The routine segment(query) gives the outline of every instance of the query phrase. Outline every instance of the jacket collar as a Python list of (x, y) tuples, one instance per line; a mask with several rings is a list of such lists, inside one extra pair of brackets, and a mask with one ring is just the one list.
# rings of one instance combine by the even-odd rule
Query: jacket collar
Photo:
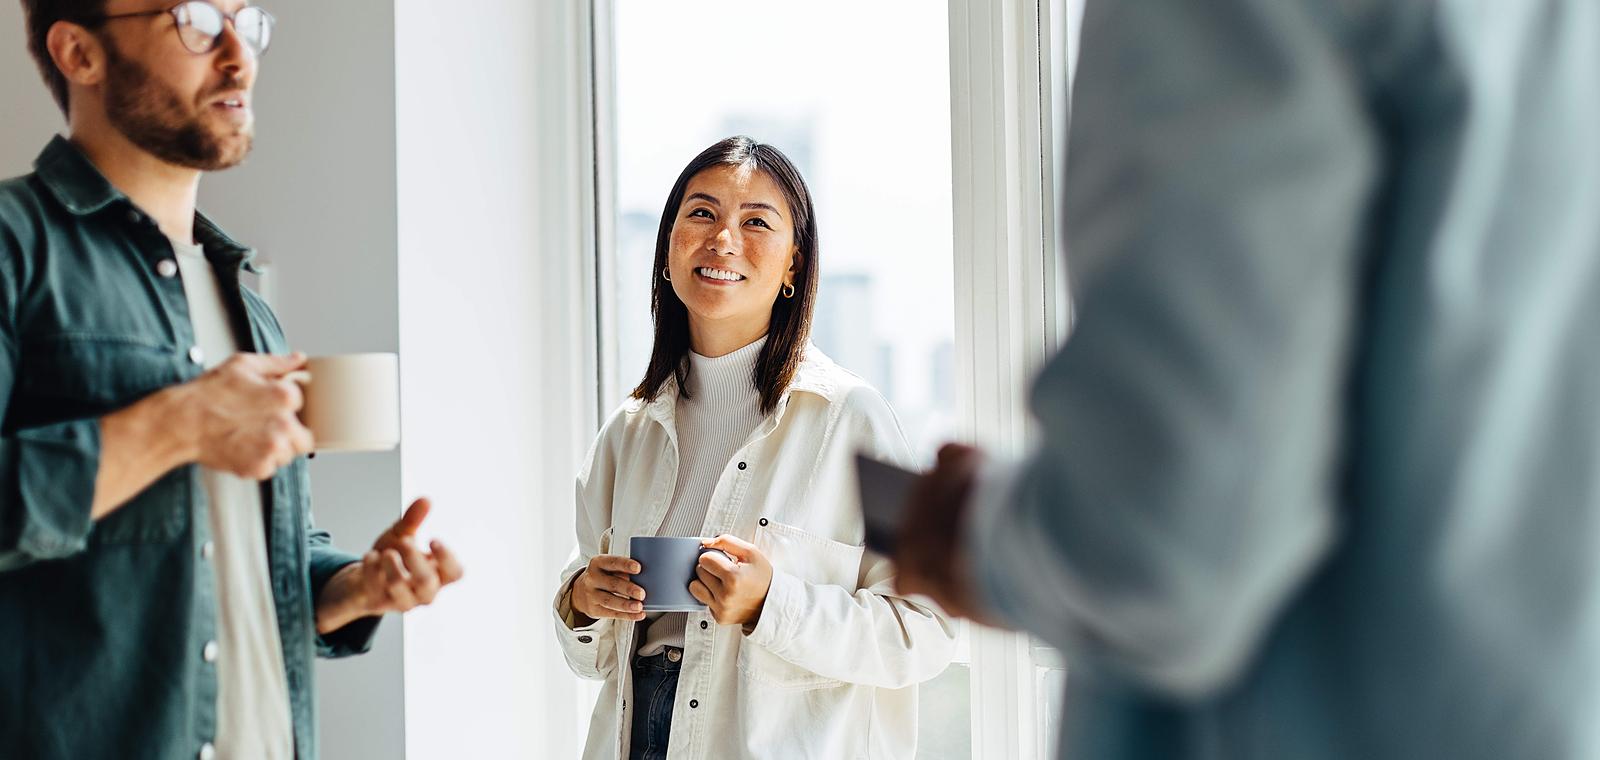
[[(850, 373), (835, 363), (813, 344), (808, 344), (794, 379), (782, 395), (776, 408), (763, 425), (763, 429), (770, 430), (781, 420), (794, 393), (810, 393), (833, 403), (848, 388)], [(654, 401), (631, 400), (629, 412), (642, 411), (661, 424), (675, 437), (675, 410), (678, 398), (678, 385), (675, 377), (669, 377)]]
[[(120, 202), (132, 206), (132, 201), (112, 184), (74, 144), (57, 134), (35, 160), (36, 173), (42, 183), (63, 207), (76, 216), (88, 216)], [(234, 266), (240, 266), (253, 272), (254, 250), (232, 239), (204, 214), (195, 211), (195, 240), (204, 247), (209, 257)]]

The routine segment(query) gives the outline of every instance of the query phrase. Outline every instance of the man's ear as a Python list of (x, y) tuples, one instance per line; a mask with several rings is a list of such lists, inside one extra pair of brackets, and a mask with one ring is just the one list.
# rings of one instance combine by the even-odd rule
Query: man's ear
[(105, 80), (107, 66), (107, 55), (101, 40), (84, 27), (73, 22), (57, 21), (47, 33), (46, 46), (55, 65), (69, 83), (84, 86), (95, 86)]

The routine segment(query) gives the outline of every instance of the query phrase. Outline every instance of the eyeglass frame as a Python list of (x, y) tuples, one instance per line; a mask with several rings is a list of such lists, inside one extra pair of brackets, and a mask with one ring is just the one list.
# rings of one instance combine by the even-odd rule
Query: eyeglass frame
[(108, 15), (100, 15), (83, 19), (80, 22), (86, 25), (98, 26), (112, 20), (172, 15), (175, 23), (174, 29), (185, 49), (195, 55), (207, 55), (213, 52), (221, 45), (222, 33), (213, 36), (210, 48), (204, 51), (196, 51), (183, 41), (181, 29), (185, 25), (176, 12), (181, 8), (195, 3), (212, 7), (222, 18), (225, 24), (234, 26), (234, 34), (238, 34), (237, 15), (245, 10), (253, 9), (264, 16), (269, 31), (267, 44), (259, 50), (255, 50), (253, 46), (246, 44), (257, 57), (263, 56), (271, 46), (271, 30), (275, 27), (276, 19), (272, 14), (259, 6), (249, 5), (232, 14), (227, 13), (213, 3), (206, 0), (184, 0), (164, 9)]

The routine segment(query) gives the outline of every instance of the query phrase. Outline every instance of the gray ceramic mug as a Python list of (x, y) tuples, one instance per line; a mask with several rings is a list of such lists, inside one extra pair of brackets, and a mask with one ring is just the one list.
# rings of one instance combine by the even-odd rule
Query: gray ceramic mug
[(696, 600), (689, 591), (689, 584), (695, 580), (699, 556), (707, 552), (722, 552), (702, 545), (706, 539), (699, 537), (634, 536), (629, 541), (630, 558), (640, 563), (641, 571), (631, 577), (632, 582), (643, 588), (646, 594), (643, 606), (644, 612), (695, 612), (707, 609), (705, 605)]

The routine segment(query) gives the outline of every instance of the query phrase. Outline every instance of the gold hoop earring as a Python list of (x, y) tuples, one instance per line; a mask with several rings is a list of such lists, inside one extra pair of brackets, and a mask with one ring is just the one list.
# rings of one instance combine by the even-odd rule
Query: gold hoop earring
[(671, 281), (669, 268), (664, 267), (662, 271), (662, 278), (667, 281)]
[(793, 298), (795, 294), (795, 287), (791, 284), (784, 284), (780, 291), (784, 298)]

